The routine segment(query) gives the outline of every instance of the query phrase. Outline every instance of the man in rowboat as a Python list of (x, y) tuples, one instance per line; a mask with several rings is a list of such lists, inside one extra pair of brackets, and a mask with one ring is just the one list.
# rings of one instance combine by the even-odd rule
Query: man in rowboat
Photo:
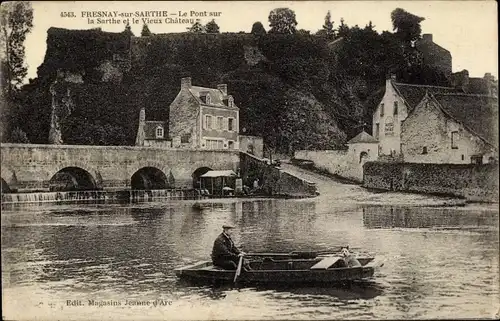
[[(245, 253), (239, 250), (235, 245), (231, 237), (231, 230), (235, 227), (225, 224), (227, 225), (223, 225), (223, 231), (217, 238), (214, 243), (211, 257), (212, 257), (213, 266), (214, 265), (225, 269), (236, 270), (239, 262), (239, 257), (245, 255)], [(250, 268), (247, 260), (243, 260), (243, 267), (248, 270), (250, 270)]]

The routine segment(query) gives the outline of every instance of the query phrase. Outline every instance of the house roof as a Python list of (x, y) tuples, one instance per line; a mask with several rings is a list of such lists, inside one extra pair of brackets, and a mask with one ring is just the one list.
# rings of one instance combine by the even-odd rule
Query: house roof
[(209, 171), (202, 175), (200, 176), (203, 177), (226, 177), (237, 176), (235, 172), (231, 170), (215, 170), (213, 171)]
[(447, 115), (464, 126), (468, 130), (472, 133), (478, 136), (496, 148), (498, 148), (498, 98), (484, 95), (458, 94), (434, 94), (433, 97), (439, 104)]
[(449, 87), (433, 86), (425, 85), (409, 84), (392, 82), (393, 86), (401, 98), (404, 100), (408, 107), (408, 113), (412, 111), (420, 102), (423, 98), (427, 92), (431, 94), (454, 93), (459, 93), (462, 91), (453, 87)]
[[(224, 102), (227, 102), (228, 95), (224, 95), (223, 92), (218, 89), (214, 88), (210, 88), (195, 86), (190, 86), (189, 90), (193, 96), (197, 99), (199, 103), (206, 106), (210, 106), (228, 109), (232, 110), (236, 110), (240, 109), (234, 104), (232, 105), (235, 107), (230, 107)], [(210, 104), (206, 104), (206, 95), (210, 95)]]
[(378, 139), (377, 141), (374, 137), (367, 133), (364, 130), (347, 142), (348, 144), (359, 143), (378, 143)]

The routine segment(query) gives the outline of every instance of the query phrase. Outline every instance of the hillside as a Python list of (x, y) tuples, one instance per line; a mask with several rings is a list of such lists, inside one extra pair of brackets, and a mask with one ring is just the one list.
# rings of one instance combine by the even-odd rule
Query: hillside
[(285, 35), (271, 34), (258, 37), (251, 34), (203, 34), (183, 33), (136, 37), (123, 33), (110, 33), (97, 30), (71, 30), (50, 28), (47, 35), (47, 49), (44, 61), (38, 69), (37, 78), (23, 88), (24, 108), (19, 115), (27, 120), (22, 127), (32, 143), (48, 143), (53, 100), (49, 90), (59, 70), (62, 75), (60, 81), (72, 84), (56, 99), (68, 112), (66, 117), (59, 117), (64, 144), (134, 145), (139, 111), (142, 106), (146, 106), (147, 118), (151, 120), (168, 120), (168, 107), (179, 91), (181, 77), (190, 75), (195, 85), (214, 87), (219, 83), (227, 83), (229, 92), (240, 107), (240, 127), (246, 134), (263, 136), (267, 145), (281, 152), (289, 152), (294, 149), (324, 149), (338, 147), (360, 130), (359, 123), (370, 122), (377, 95), (384, 84), (386, 73), (395, 69), (394, 62), (399, 60), (398, 52), (392, 52), (388, 35), (379, 35), (372, 30), (355, 28), (341, 40), (341, 45), (332, 46), (332, 41), (323, 37), (304, 34)]

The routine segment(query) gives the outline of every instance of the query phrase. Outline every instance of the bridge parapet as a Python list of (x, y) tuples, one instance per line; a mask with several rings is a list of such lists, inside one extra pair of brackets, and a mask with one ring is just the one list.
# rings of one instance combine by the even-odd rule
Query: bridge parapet
[[(219, 150), (185, 149), (133, 146), (103, 146), (69, 145), (17, 144), (1, 144), (2, 184), (6, 184), (12, 189), (21, 191), (40, 190), (49, 190), (53, 179), (55, 175), (65, 171), (75, 176), (75, 179), (86, 179), (95, 185), (95, 189), (131, 189), (132, 176), (144, 168), (156, 169), (177, 188), (184, 187), (191, 188), (193, 179), (192, 175), (199, 167), (206, 167), (216, 170), (230, 170), (237, 171), (239, 167), (239, 156), (237, 150)], [(76, 175), (75, 168), (81, 173)]]

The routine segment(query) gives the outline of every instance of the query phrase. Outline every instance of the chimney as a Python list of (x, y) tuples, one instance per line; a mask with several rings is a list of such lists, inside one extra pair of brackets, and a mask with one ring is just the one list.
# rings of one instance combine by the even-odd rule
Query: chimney
[(423, 34), (422, 37), (423, 41), (426, 42), (433, 42), (433, 35), (431, 34)]
[(185, 77), (181, 79), (181, 89), (186, 88), (186, 89), (191, 88), (192, 85), (191, 81), (191, 77)]
[(227, 84), (218, 84), (217, 87), (217, 89), (221, 91), (225, 97), (227, 94)]
[(138, 131), (137, 132), (135, 145), (138, 146), (144, 146), (145, 134), (145, 109), (143, 106), (140, 110), (139, 117)]

